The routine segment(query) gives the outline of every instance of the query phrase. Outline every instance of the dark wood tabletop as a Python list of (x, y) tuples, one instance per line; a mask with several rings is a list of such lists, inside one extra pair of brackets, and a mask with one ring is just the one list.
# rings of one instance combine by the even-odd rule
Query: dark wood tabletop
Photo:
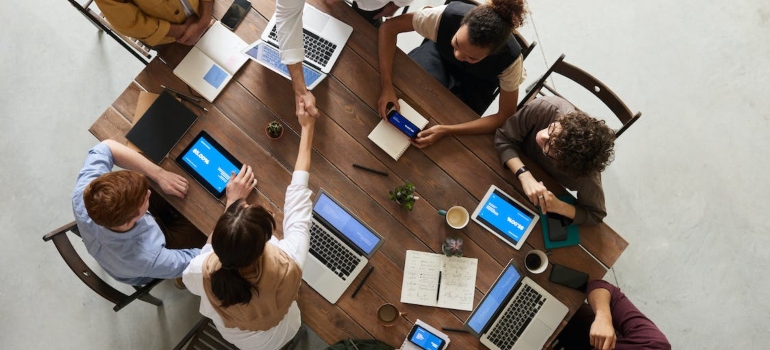
[[(441, 253), (441, 244), (448, 235), (464, 238), (464, 256), (478, 259), (475, 305), (479, 302), (510, 259), (522, 266), (524, 254), (533, 249), (545, 249), (539, 223), (520, 250), (514, 249), (473, 222), (460, 231), (450, 228), (436, 211), (460, 204), (471, 212), (493, 183), (522, 202), (529, 204), (510, 171), (503, 168), (493, 147), (492, 135), (446, 137), (431, 147), (421, 150), (411, 146), (397, 163), (366, 137), (380, 120), (376, 110), (379, 88), (376, 30), (344, 3), (327, 4), (322, 0), (308, 0), (311, 4), (354, 27), (354, 31), (330, 75), (313, 90), (322, 117), (316, 124), (310, 182), (313, 191), (323, 188), (384, 237), (385, 242), (369, 263), (376, 268), (355, 299), (351, 298), (353, 286), (333, 306), (306, 284), (301, 287), (299, 301), (303, 319), (327, 344), (346, 338), (377, 338), (395, 346), (399, 346), (417, 318), (437, 327), (461, 328), (469, 312), (399, 303), (406, 250), (414, 250)], [(294, 95), (288, 80), (252, 61), (248, 61), (212, 104), (202, 100), (209, 112), (187, 105), (200, 117), (160, 166), (188, 178), (191, 184), (186, 198), (165, 197), (203, 232), (210, 233), (224, 207), (173, 161), (201, 130), (205, 130), (240, 161), (254, 167), (260, 184), (248, 200), (268, 206), (281, 222), (285, 191), (290, 181), (299, 142), (300, 127), (295, 115)], [(191, 90), (171, 72), (191, 48), (180, 45), (170, 45), (160, 50), (158, 59), (153, 60), (89, 129), (99, 140), (112, 139), (125, 143), (140, 91), (162, 92), (161, 83), (183, 93)], [(434, 124), (453, 124), (479, 117), (403, 53), (398, 50), (394, 62), (394, 83), (401, 96)], [(552, 250), (549, 261), (587, 272), (592, 279), (601, 279), (629, 244), (606, 224), (580, 227), (581, 245)], [(254, 1), (253, 8), (235, 32), (248, 44), (257, 40), (273, 13), (275, 4), (270, 1)], [(548, 282), (550, 268), (545, 273), (529, 276), (570, 308), (567, 321), (586, 297), (583, 293)], [(388, 199), (388, 192), (406, 180), (414, 183), (419, 199), (410, 213)], [(390, 327), (380, 326), (375, 317), (376, 308), (385, 303), (393, 303), (406, 314)], [(452, 349), (484, 349), (477, 339), (468, 334), (450, 333)], [(279, 119), (285, 126), (284, 136), (276, 141), (265, 136), (265, 124)], [(528, 164), (532, 172), (557, 194), (567, 193), (543, 172)], [(215, 1), (214, 17), (221, 18), (231, 2)], [(353, 168), (353, 163), (389, 172), (387, 177)], [(357, 285), (363, 273), (352, 284)]]

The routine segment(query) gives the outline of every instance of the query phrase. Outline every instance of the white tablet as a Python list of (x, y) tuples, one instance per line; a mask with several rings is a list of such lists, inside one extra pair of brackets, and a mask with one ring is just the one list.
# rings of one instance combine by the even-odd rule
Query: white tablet
[(524, 243), (539, 219), (539, 215), (507, 194), (497, 187), (492, 185), (473, 213), (471, 218), (480, 225), (491, 232), (504, 241), (518, 250)]

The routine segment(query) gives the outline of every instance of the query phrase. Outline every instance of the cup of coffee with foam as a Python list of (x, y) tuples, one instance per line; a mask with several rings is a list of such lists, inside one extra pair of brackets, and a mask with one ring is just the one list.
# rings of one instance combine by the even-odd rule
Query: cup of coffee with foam
[(537, 250), (530, 250), (525, 257), (525, 264), (526, 268), (530, 273), (537, 274), (544, 272), (548, 266), (548, 259), (547, 255), (543, 251)]
[(460, 206), (454, 206), (446, 210), (438, 210), (439, 215), (445, 216), (446, 221), (449, 226), (455, 229), (461, 229), (465, 227), (469, 222), (470, 216), (468, 212), (464, 207)]

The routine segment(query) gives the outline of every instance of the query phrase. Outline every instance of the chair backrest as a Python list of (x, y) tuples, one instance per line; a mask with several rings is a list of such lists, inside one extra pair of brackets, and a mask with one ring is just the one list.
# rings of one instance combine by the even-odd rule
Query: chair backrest
[(622, 123), (622, 127), (616, 131), (615, 136), (618, 137), (635, 122), (640, 118), (641, 112), (633, 114), (623, 101), (603, 83), (585, 71), (575, 66), (564, 61), (565, 56), (563, 53), (540, 79), (527, 89), (528, 93), (517, 106), (519, 110), (528, 102), (536, 98), (538, 94), (543, 94), (542, 89), (544, 88), (553, 94), (562, 97), (555, 89), (547, 85), (546, 81), (552, 73), (557, 73), (573, 81), (586, 89), (603, 102)]
[(211, 320), (205, 317), (196, 323), (196, 324), (172, 350), (192, 349), (201, 350), (201, 349), (224, 350), (235, 350), (239, 349), (222, 338), (222, 337)]
[(130, 295), (125, 294), (119, 291), (100, 278), (82, 259), (78, 253), (74, 248), (66, 233), (71, 232), (79, 236), (79, 232), (76, 223), (73, 221), (43, 236), (43, 241), (52, 241), (63, 259), (74, 273), (90, 288), (98, 294), (112, 303), (116, 304), (113, 310), (117, 312), (135, 299), (139, 299), (155, 305), (161, 305), (163, 302), (149, 295), (149, 291), (162, 280), (157, 279), (141, 287), (134, 286), (136, 292)]

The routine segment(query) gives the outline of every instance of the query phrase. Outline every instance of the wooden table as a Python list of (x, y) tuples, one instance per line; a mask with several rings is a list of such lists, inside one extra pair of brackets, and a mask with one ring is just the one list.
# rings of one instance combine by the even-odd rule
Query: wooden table
[[(441, 244), (447, 235), (463, 237), (465, 256), (479, 258), (474, 305), (478, 304), (511, 257), (522, 266), (525, 253), (532, 249), (544, 249), (540, 225), (530, 235), (524, 247), (518, 252), (473, 222), (460, 231), (449, 228), (437, 211), (457, 204), (473, 211), (492, 183), (527, 204), (519, 184), (508, 170), (503, 169), (493, 148), (492, 135), (449, 137), (424, 150), (411, 147), (397, 163), (366, 137), (380, 120), (376, 110), (379, 93), (376, 30), (344, 3), (329, 5), (322, 0), (310, 0), (313, 5), (354, 27), (354, 31), (330, 76), (313, 91), (323, 118), (316, 125), (310, 182), (310, 188), (315, 191), (321, 186), (386, 238), (385, 243), (370, 262), (376, 269), (354, 300), (350, 298), (351, 287), (334, 306), (306, 285), (301, 288), (299, 302), (304, 321), (328, 344), (344, 338), (377, 338), (395, 346), (399, 345), (417, 318), (439, 327), (461, 327), (469, 312), (399, 303), (406, 250), (441, 252)], [(296, 119), (293, 93), (289, 81), (249, 60), (212, 104), (205, 103), (209, 112), (190, 107), (200, 118), (161, 164), (163, 168), (186, 177), (192, 185), (185, 200), (167, 196), (171, 203), (204, 232), (210, 232), (225, 206), (210, 195), (173, 161), (203, 128), (243, 163), (255, 166), (259, 182), (258, 191), (248, 200), (271, 207), (280, 223), (285, 193), (296, 157), (300, 127)], [(140, 90), (161, 93), (160, 84), (182, 91), (189, 91), (187, 86), (171, 72), (190, 49), (178, 44), (161, 49), (160, 59), (153, 60), (91, 127), (90, 131), (100, 140), (110, 138), (125, 143)], [(399, 50), (394, 61), (394, 82), (401, 95), (434, 123), (446, 124), (464, 122), (478, 116)], [(601, 279), (627, 246), (627, 242), (606, 225), (580, 227), (582, 245), (554, 250), (549, 261), (588, 272), (592, 279)], [(274, 2), (257, 1), (236, 33), (248, 43), (257, 40), (274, 11)], [(570, 308), (569, 319), (585, 298), (583, 293), (548, 282), (549, 268), (546, 272), (531, 277)], [(415, 184), (420, 199), (410, 213), (388, 200), (388, 192), (406, 180)], [(379, 305), (390, 302), (407, 314), (390, 328), (376, 323), (375, 312)], [(451, 347), (457, 349), (485, 349), (472, 335), (451, 333)], [(264, 126), (275, 119), (281, 120), (286, 129), (282, 138), (274, 142), (265, 135)], [(352, 163), (389, 171), (390, 176), (385, 177), (353, 168)], [(527, 165), (551, 189), (562, 188), (533, 165)], [(216, 1), (214, 15), (221, 18), (231, 1)], [(363, 274), (352, 284), (357, 285)]]

